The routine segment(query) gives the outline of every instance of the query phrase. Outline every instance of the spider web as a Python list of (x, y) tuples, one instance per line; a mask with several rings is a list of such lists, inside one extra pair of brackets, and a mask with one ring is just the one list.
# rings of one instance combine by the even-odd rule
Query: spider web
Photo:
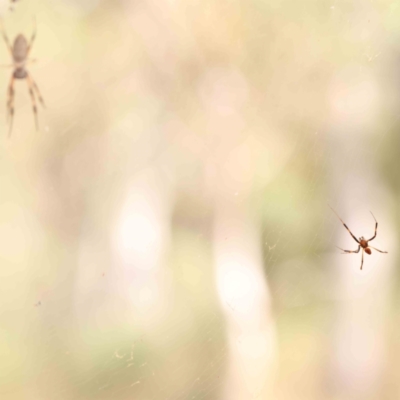
[[(393, 273), (395, 231), (392, 211), (397, 185), (397, 96), (393, 38), (398, 30), (395, 20), (398, 10), (387, 2), (365, 4), (335, 1), (331, 5), (258, 2), (157, 3), (153, 2), (89, 2), (83, 5), (56, 0), (29, 5), (22, 0), (14, 12), (38, 15), (37, 57), (60, 42), (63, 49), (35, 67), (34, 76), (51, 105), (43, 114), (43, 131), (34, 135), (28, 94), (17, 103), (15, 139), (1, 146), (3, 158), (2, 241), (2, 327), (0, 345), (5, 355), (0, 365), (0, 393), (7, 398), (116, 399), (155, 400), (278, 398), (292, 399), (351, 398), (379, 393), (379, 398), (398, 387), (396, 373), (387, 377), (387, 389), (382, 389), (384, 363), (396, 372), (395, 354), (387, 356), (382, 349), (392, 343), (384, 329), (390, 311), (387, 298)], [(380, 225), (374, 246), (390, 253), (365, 256), (363, 271), (359, 271), (360, 255), (340, 255), (335, 246), (354, 250), (356, 244), (327, 205), (331, 204), (357, 237), (373, 235), (372, 210)], [(346, 347), (350, 318), (355, 322), (350, 335), (362, 328), (366, 338)]]

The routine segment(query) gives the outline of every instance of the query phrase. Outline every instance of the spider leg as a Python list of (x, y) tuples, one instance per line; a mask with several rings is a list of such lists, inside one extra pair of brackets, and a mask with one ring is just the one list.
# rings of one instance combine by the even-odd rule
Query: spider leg
[(37, 110), (37, 106), (33, 88), (34, 88), (32, 80), (28, 72), (26, 78), (28, 83), (29, 93), (31, 98), (35, 121), (36, 130), (39, 130), (38, 117)]
[(7, 111), (7, 120), (10, 124), (9, 129), (9, 138), (11, 135), (13, 123), (14, 107), (14, 77), (12, 74), (10, 81), (8, 89)]
[(343, 254), (356, 253), (358, 253), (360, 250), (361, 246), (358, 246), (358, 249), (353, 251), (349, 250), (345, 250), (341, 248), (336, 246), (336, 247), (344, 252)]
[(367, 246), (381, 253), (389, 253), (386, 251), (382, 251), (378, 249), (371, 246)]
[(36, 83), (32, 77), (31, 76), (31, 80), (33, 84), (33, 86), (36, 92), (38, 98), (41, 104), (45, 109), (46, 107), (44, 101), (42, 97), (39, 89)]
[(33, 18), (33, 26), (34, 26), (32, 35), (27, 49), (27, 56), (28, 56), (34, 42), (36, 35), (36, 18)]
[(361, 265), (360, 270), (362, 270), (363, 264), (363, 260), (364, 262), (363, 258), (364, 254), (364, 250), (363, 249), (362, 254)]
[(7, 34), (5, 32), (2, 22), (1, 18), (0, 21), (0, 27), (1, 33), (11, 55), (12, 55), (13, 51), (8, 38)]
[(334, 209), (333, 211), (333, 208), (329, 206), (339, 219), (347, 230), (356, 242), (359, 243), (359, 241), (353, 234), (348, 227), (335, 211)]
[(377, 233), (378, 223), (376, 219), (372, 213), (371, 211), (371, 214), (375, 220), (375, 231), (374, 235), (371, 239), (367, 240), (370, 241), (374, 239), (376, 237)]

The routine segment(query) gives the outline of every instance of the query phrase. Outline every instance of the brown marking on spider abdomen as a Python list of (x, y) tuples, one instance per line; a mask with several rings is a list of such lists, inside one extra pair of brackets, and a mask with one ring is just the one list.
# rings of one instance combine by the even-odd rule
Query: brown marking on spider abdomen
[(365, 247), (365, 252), (370, 255), (371, 254), (371, 250), (368, 246), (366, 249)]
[(368, 241), (364, 239), (361, 239), (359, 243), (362, 248), (365, 249), (368, 247)]

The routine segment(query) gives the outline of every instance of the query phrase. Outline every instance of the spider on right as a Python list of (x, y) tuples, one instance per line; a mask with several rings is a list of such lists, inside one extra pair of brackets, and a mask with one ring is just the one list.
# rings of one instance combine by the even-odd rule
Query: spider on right
[(345, 253), (342, 254), (355, 253), (359, 253), (360, 249), (362, 249), (362, 254), (360, 270), (362, 270), (363, 264), (363, 260), (364, 252), (368, 254), (369, 256), (371, 253), (371, 249), (373, 249), (381, 253), (388, 253), (387, 251), (383, 251), (378, 249), (371, 246), (369, 246), (369, 242), (373, 240), (377, 235), (378, 222), (372, 213), (371, 211), (371, 214), (373, 217), (375, 221), (375, 232), (373, 237), (367, 240), (363, 237), (360, 237), (359, 240), (356, 238), (347, 226), (332, 207), (329, 206), (339, 219), (355, 241), (359, 244), (358, 249), (353, 251), (349, 250), (345, 250), (339, 247), (337, 247)]

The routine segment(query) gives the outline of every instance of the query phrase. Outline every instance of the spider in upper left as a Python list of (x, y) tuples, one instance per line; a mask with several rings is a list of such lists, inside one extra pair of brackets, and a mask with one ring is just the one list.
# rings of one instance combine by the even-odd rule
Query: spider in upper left
[(349, 250), (345, 250), (339, 247), (337, 247), (345, 253), (342, 254), (354, 253), (358, 253), (362, 248), (362, 252), (361, 265), (360, 270), (362, 270), (363, 264), (363, 260), (364, 252), (368, 254), (369, 256), (371, 253), (371, 249), (373, 249), (381, 253), (388, 253), (387, 251), (383, 251), (378, 249), (371, 246), (369, 246), (369, 242), (373, 240), (377, 235), (378, 222), (377, 221), (371, 211), (371, 214), (373, 217), (375, 221), (375, 231), (373, 237), (367, 240), (363, 237), (360, 237), (359, 240), (353, 234), (348, 227), (339, 216), (332, 207), (330, 207), (339, 219), (350, 234), (354, 240), (358, 243), (358, 249), (353, 251)]
[(28, 86), (34, 114), (36, 130), (38, 130), (38, 124), (37, 107), (35, 93), (43, 107), (46, 107), (37, 85), (27, 70), (25, 65), (29, 62), (34, 62), (34, 60), (28, 58), (28, 57), (36, 36), (36, 23), (34, 20), (34, 29), (29, 42), (23, 34), (16, 35), (12, 47), (3, 27), (1, 19), (0, 24), (1, 33), (11, 55), (12, 59), (12, 64), (7, 66), (14, 68), (10, 81), (8, 89), (7, 112), (7, 119), (9, 122), (9, 136), (11, 133), (13, 124), (14, 108), (14, 80), (19, 79), (26, 79)]

